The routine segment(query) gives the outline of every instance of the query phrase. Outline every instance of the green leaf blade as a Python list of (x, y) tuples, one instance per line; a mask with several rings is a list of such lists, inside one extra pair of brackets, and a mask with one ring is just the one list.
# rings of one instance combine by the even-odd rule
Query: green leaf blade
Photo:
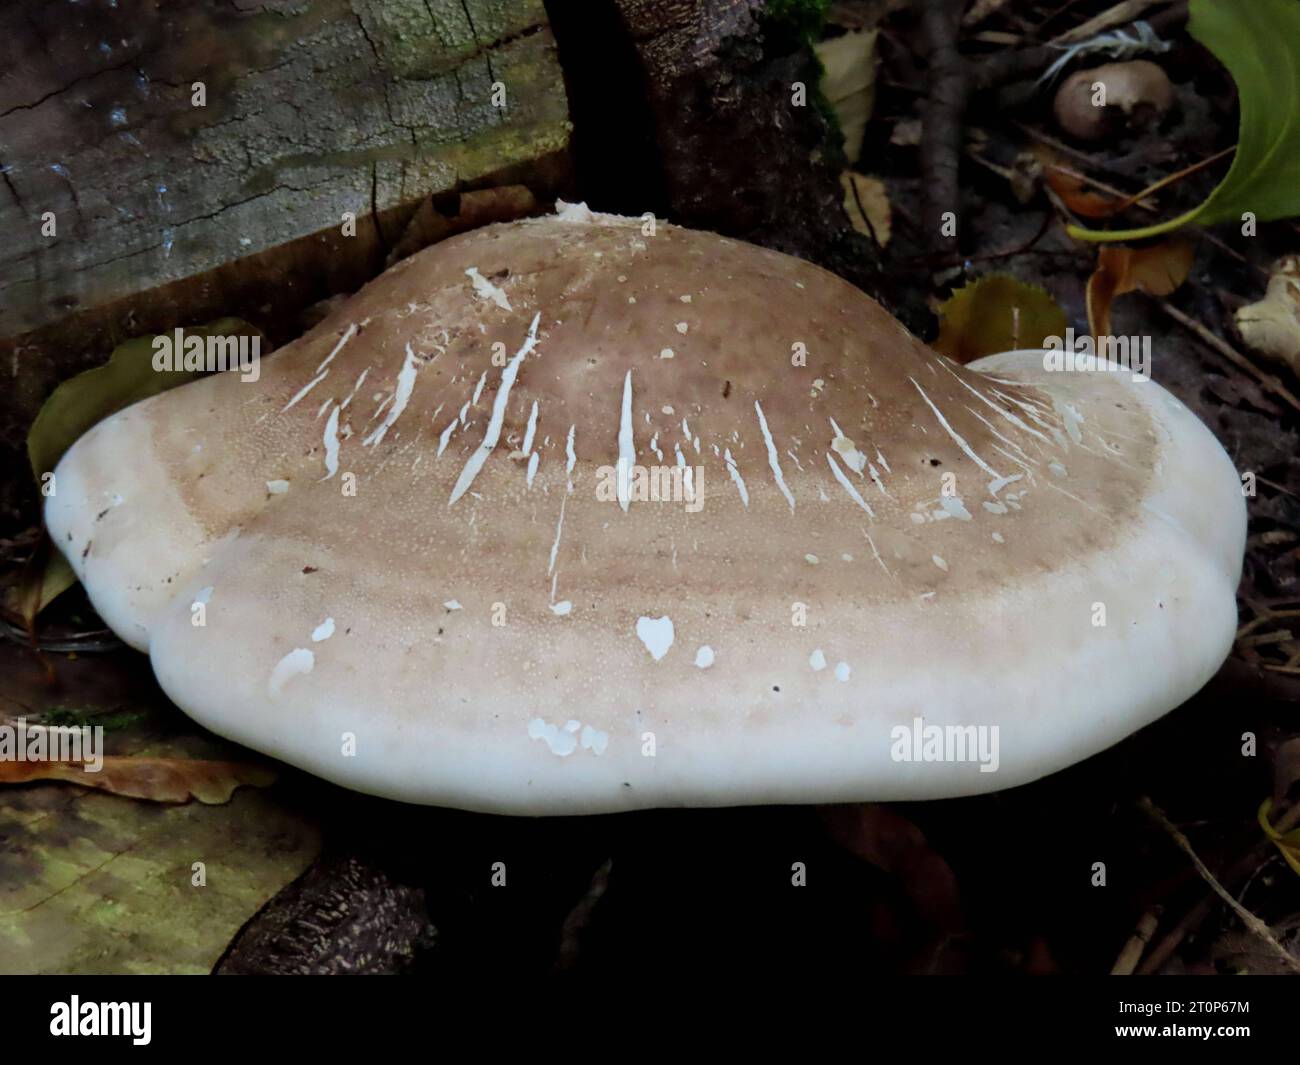
[(1249, 210), (1260, 222), (1300, 214), (1300, 0), (1191, 0), (1189, 33), (1208, 48), (1232, 74), (1240, 98), (1239, 146), (1227, 175), (1195, 214), (1195, 222), (1204, 225), (1239, 220)]
[(1075, 226), (1066, 227), (1073, 238), (1094, 242), (1136, 240), (1169, 232), (1188, 224), (1209, 225), (1227, 221), (1241, 222), (1248, 211), (1259, 222), (1300, 215), (1300, 0), (1191, 0), (1188, 30), (1191, 36), (1212, 52), (1231, 74), (1237, 87), (1240, 106), (1238, 145), (1227, 175), (1202, 204), (1179, 217), (1136, 230), (1093, 230)]

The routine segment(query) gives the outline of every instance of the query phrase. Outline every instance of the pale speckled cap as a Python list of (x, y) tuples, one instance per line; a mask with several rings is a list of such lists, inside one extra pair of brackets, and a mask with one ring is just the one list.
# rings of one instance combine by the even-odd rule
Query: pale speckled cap
[[(660, 806), (921, 799), (979, 793), (1031, 781), (1104, 749), (1184, 701), (1213, 674), (1231, 646), (1246, 518), (1239, 478), (1213, 435), (1161, 386), (1123, 372), (1046, 372), (1040, 352), (1009, 353), (964, 368), (935, 354), (856, 288), (809, 263), (730, 239), (565, 207), (557, 216), (483, 228), (405, 259), (264, 365), (256, 383), (221, 373), (137, 404), (91, 429), (60, 462), (46, 521), (108, 624), (151, 658), (161, 685), (180, 708), (213, 731), (354, 789), (409, 801), (511, 813), (577, 813)], [(645, 499), (646, 476), (678, 499)]]

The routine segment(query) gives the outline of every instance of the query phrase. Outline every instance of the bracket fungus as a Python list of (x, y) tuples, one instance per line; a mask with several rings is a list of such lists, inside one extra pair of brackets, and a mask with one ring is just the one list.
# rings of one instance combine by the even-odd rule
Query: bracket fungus
[(1186, 700), (1217, 670), (1233, 639), (1246, 514), (1237, 472), (1211, 433), (1167, 391), (1104, 362), (1091, 372), (1049, 369), (1041, 351), (1006, 353), (963, 367), (930, 351), (872, 299), (816, 265), (728, 238), (565, 206), (554, 216), (492, 226), (452, 238), (399, 263), (266, 362), (256, 383), (219, 373), (127, 408), (89, 431), (60, 462), (46, 520), (106, 622), (150, 659), (170, 699), (210, 730), (354, 789), (414, 802), (511, 813), (584, 813), (657, 806), (918, 799), (973, 794), (1029, 782), (1108, 747)]

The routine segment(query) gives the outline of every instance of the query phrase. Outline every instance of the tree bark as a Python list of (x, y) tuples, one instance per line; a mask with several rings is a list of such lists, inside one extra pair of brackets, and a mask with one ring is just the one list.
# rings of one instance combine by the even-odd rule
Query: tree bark
[(819, 97), (820, 69), (808, 41), (774, 19), (765, 0), (547, 0), (573, 102), (580, 189), (593, 208), (633, 215), (649, 211), (682, 225), (715, 231), (806, 258), (835, 271), (889, 304), (893, 302), (873, 244), (854, 231), (844, 211), (840, 172), (847, 166), (838, 131)]

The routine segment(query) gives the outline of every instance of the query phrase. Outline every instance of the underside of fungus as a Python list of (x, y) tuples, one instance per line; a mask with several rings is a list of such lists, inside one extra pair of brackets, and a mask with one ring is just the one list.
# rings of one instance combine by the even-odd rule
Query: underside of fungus
[[(515, 813), (579, 813), (657, 806), (912, 799), (972, 794), (1027, 782), (1099, 751), (1178, 705), (1211, 677), (1231, 645), (1245, 521), (1239, 478), (1212, 434), (1161, 386), (1120, 371), (1047, 372), (1040, 352), (1009, 353), (964, 368), (930, 351), (869, 297), (813, 264), (718, 236), (565, 207), (557, 216), (489, 227), (451, 239), (398, 264), (265, 364), (256, 383), (220, 373), (133, 406), (90, 430), (59, 463), (46, 521), (108, 624), (151, 658), (159, 682), (177, 705), (213, 731), (354, 789), (415, 802)], [(996, 758), (933, 760), (902, 740), (936, 727), (949, 737), (995, 728)]]

